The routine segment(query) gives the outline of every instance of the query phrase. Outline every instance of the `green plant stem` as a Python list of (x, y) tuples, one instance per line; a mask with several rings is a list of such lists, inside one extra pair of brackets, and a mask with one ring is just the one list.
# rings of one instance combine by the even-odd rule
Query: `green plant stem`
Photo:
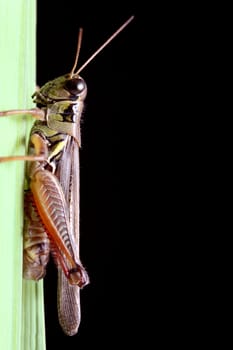
[[(22, 257), (23, 205), (24, 171), (25, 165), (23, 161), (17, 162), (0, 163), (0, 246), (1, 250), (0, 257), (0, 350), (45, 350), (45, 342), (43, 298), (43, 283), (23, 281), (22, 276)], [(36, 0), (0, 0), (0, 110), (27, 108), (32, 108), (31, 96), (35, 89), (35, 72), (36, 4)], [(0, 117), (0, 157), (27, 153), (27, 143), (29, 131), (33, 121), (31, 117), (19, 115), (20, 116)]]

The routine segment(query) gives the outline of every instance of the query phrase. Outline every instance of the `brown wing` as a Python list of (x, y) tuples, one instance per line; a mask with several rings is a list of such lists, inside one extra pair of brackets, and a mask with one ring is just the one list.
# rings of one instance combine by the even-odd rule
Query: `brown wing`
[[(80, 261), (79, 256), (79, 209), (80, 205), (79, 200), (79, 149), (77, 143), (69, 136), (66, 149), (59, 163), (56, 174), (58, 178), (64, 193), (66, 201), (67, 201), (69, 210), (69, 217), (70, 233), (74, 242), (74, 253), (76, 261)], [(80, 301), (80, 287), (76, 285), (70, 285), (67, 279), (63, 274), (61, 269), (58, 269), (58, 315), (60, 324), (66, 334), (71, 336), (77, 333), (81, 318)], [(85, 277), (85, 285), (89, 282), (87, 274), (83, 268), (83, 272)]]

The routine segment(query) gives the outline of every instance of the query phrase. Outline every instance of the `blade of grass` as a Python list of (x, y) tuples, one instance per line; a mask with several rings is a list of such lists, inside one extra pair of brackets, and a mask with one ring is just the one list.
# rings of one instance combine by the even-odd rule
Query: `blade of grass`
[[(0, 246), (1, 250), (0, 257), (0, 349), (9, 350), (45, 350), (45, 342), (43, 298), (43, 283), (30, 282), (22, 280), (22, 244), (23, 208), (24, 168), (26, 164), (22, 162), (0, 163)], [(35, 89), (35, 48), (36, 26), (36, 0), (0, 0), (0, 110), (27, 108), (32, 107), (31, 95)], [(0, 156), (26, 154), (25, 146), (32, 123), (32, 118), (19, 116), (0, 118)]]

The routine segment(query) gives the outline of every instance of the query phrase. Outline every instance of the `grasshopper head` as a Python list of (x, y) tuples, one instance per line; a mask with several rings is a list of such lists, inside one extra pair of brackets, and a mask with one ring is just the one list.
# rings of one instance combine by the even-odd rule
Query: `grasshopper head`
[(63, 101), (68, 100), (76, 102), (80, 101), (80, 102), (84, 101), (87, 93), (87, 89), (85, 81), (78, 75), (95, 57), (100, 52), (131, 22), (135, 16), (131, 16), (127, 21), (106, 40), (89, 58), (83, 65), (76, 70), (80, 51), (83, 31), (80, 27), (77, 48), (74, 64), (70, 73), (63, 76), (57, 78), (47, 83), (37, 92), (33, 96), (34, 98), (34, 102), (40, 105), (45, 106), (58, 101)]
[(72, 77), (70, 74), (66, 74), (46, 83), (46, 84), (42, 86), (40, 90), (34, 93), (33, 97), (35, 103), (42, 105), (47, 105), (52, 104), (59, 101), (74, 101), (72, 102), (84, 101), (87, 94), (87, 86), (83, 78), (77, 75)]

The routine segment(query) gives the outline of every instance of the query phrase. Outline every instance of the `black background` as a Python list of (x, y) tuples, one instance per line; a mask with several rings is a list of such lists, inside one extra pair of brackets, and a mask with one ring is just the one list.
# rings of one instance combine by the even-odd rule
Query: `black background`
[[(144, 102), (140, 98), (140, 90), (144, 89), (143, 82), (139, 80), (141, 67), (139, 61), (141, 53), (140, 43), (144, 38), (139, 14), (134, 6), (126, 1), (124, 4), (107, 2), (102, 8), (100, 3), (68, 1), (38, 1), (37, 16), (37, 83), (40, 87), (46, 82), (70, 71), (74, 63), (79, 26), (84, 29), (81, 51), (78, 66), (85, 62), (94, 51), (122, 24), (132, 15), (136, 15), (134, 21), (82, 71), (81, 75), (87, 83), (88, 91), (85, 110), (82, 119), (82, 148), (80, 153), (81, 209), (81, 259), (89, 274), (91, 283), (81, 291), (81, 299), (82, 319), (78, 334), (72, 337), (64, 336), (58, 322), (56, 304), (56, 270), (51, 262), (48, 267), (45, 284), (46, 338), (47, 350), (59, 348), (59, 344), (65, 344), (67, 349), (82, 349), (91, 345), (103, 349), (108, 349), (123, 341), (123, 322), (127, 317), (127, 307), (122, 307), (130, 301), (130, 283), (127, 277), (130, 272), (131, 258), (129, 250), (126, 257), (123, 253), (126, 234), (132, 242), (136, 234), (126, 228), (126, 222), (122, 220), (121, 209), (122, 203), (127, 204), (127, 187), (130, 188), (132, 179), (126, 170), (130, 168), (132, 143), (136, 152), (140, 144), (140, 134), (135, 134), (135, 127), (138, 123), (137, 112)], [(138, 295), (138, 286), (136, 282), (135, 290)], [(126, 188), (123, 192), (123, 181)], [(140, 161), (135, 169), (140, 166)]]

